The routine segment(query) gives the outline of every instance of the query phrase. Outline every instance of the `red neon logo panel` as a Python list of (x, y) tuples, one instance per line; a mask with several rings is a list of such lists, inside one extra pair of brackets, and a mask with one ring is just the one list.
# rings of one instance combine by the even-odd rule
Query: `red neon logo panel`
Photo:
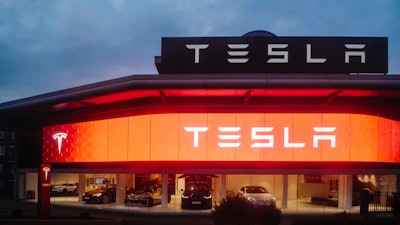
[(244, 113), (229, 114), (217, 113), (200, 113), (198, 114), (164, 114), (136, 116), (44, 127), (43, 146), (43, 159), (44, 163), (71, 162), (106, 162), (129, 161), (276, 161), (313, 161), (318, 162), (327, 161), (382, 162), (400, 162), (400, 122), (374, 116), (354, 114), (306, 114), (286, 113), (278, 114)]

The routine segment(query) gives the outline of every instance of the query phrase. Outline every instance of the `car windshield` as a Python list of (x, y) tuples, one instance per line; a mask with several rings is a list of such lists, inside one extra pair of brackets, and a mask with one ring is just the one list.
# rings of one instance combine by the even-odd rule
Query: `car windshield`
[(268, 192), (264, 187), (260, 187), (254, 186), (256, 187), (246, 187), (246, 193), (268, 193)]
[(102, 186), (98, 186), (98, 187), (93, 188), (96, 190), (106, 190), (106, 187)]
[(187, 184), (186, 190), (193, 191), (208, 191), (209, 189), (207, 184), (196, 184), (192, 183), (194, 184)]
[(109, 190), (113, 188), (115, 188), (115, 186), (113, 185), (106, 186), (102, 185), (103, 186), (98, 186), (94, 189), (99, 190)]
[(139, 194), (145, 193), (152, 192), (144, 187), (140, 187), (138, 188), (133, 191), (134, 192), (132, 193)]

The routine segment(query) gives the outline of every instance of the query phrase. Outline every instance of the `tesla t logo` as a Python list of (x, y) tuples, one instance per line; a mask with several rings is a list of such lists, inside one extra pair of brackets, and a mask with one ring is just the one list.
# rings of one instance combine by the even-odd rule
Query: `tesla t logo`
[(45, 177), (45, 181), (49, 180), (48, 179), (48, 173), (50, 172), (50, 168), (48, 167), (43, 167), (42, 170), (44, 173)]
[(63, 139), (66, 139), (67, 135), (66, 133), (62, 132), (57, 132), (59, 133), (55, 133), (53, 136), (53, 139), (57, 141), (58, 147), (58, 152), (60, 155), (61, 151), (62, 143)]
[[(274, 134), (270, 133), (276, 128), (272, 127), (251, 127), (251, 138), (252, 144), (249, 146), (252, 148), (273, 148), (275, 145), (274, 140)], [(241, 144), (240, 140), (241, 136), (240, 132), (242, 127), (218, 127), (218, 146), (222, 148), (238, 148)], [(336, 148), (336, 135), (333, 133), (336, 129), (336, 127), (314, 127), (312, 128), (315, 133), (312, 137), (312, 148), (318, 148), (320, 141), (329, 141), (331, 148)], [(290, 142), (290, 127), (283, 127), (283, 148), (304, 148), (307, 144), (304, 142)], [(199, 136), (203, 133), (207, 132), (209, 128), (207, 127), (184, 127), (184, 130), (189, 133), (193, 133), (193, 147), (198, 148), (199, 146)]]

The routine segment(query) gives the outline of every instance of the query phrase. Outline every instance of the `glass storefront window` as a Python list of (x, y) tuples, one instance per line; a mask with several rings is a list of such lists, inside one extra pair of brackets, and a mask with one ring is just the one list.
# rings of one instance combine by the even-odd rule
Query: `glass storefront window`
[[(260, 186), (266, 189), (278, 208), (281, 208), (283, 213), (328, 213), (347, 212), (358, 213), (360, 209), (360, 191), (364, 188), (370, 189), (373, 196), (370, 206), (370, 210), (381, 211), (391, 210), (394, 194), (398, 189), (398, 175), (390, 174), (361, 174), (357, 175), (325, 174), (292, 174), (288, 175), (276, 174), (215, 174), (211, 175), (202, 175), (200, 181), (208, 185), (212, 195), (212, 206), (217, 205), (223, 198), (245, 193), (243, 188), (247, 186)], [(110, 207), (123, 210), (146, 211), (157, 211), (177, 213), (184, 211), (181, 207), (182, 195), (188, 182), (193, 182), (193, 177), (183, 174), (88, 174), (66, 173), (53, 173), (51, 179), (52, 191), (51, 204), (76, 205), (96, 208), (96, 204), (86, 204), (83, 198), (83, 194), (98, 189), (104, 190), (108, 187), (113, 187), (114, 196), (105, 202), (99, 201), (104, 208)], [(164, 206), (159, 201), (150, 207), (141, 207), (134, 204), (126, 204), (125, 199), (127, 195), (135, 190), (141, 190), (156, 193), (161, 202), (163, 185), (167, 186), (168, 203)], [(31, 201), (37, 201), (37, 173), (26, 173), (25, 178), (25, 199)], [(162, 178), (167, 178), (167, 183), (163, 184)]]

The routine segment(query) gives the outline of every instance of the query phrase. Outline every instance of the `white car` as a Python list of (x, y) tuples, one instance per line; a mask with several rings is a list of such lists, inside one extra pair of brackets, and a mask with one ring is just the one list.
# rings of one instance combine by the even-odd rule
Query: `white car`
[(56, 185), (52, 187), (52, 192), (65, 193), (69, 192), (73, 193), (77, 191), (77, 185), (73, 184), (59, 184), (61, 185)]
[(248, 201), (255, 205), (262, 205), (275, 206), (276, 204), (276, 199), (272, 194), (268, 192), (266, 188), (261, 186), (245, 186), (240, 189), (238, 196), (245, 198)]

